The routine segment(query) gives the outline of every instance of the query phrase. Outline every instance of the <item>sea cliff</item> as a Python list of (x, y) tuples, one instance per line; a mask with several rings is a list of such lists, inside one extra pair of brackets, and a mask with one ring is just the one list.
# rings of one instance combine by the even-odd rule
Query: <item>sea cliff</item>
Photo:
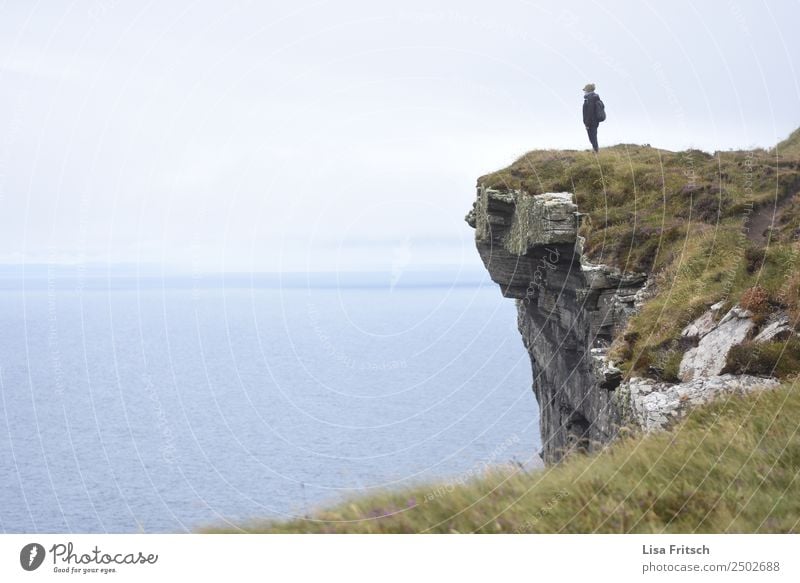
[[(664, 430), (697, 405), (726, 394), (745, 393), (777, 386), (778, 380), (800, 370), (791, 355), (800, 344), (796, 331), (798, 246), (798, 229), (790, 230), (798, 218), (798, 165), (791, 160), (770, 164), (768, 151), (717, 154), (657, 152), (671, 169), (658, 184), (642, 159), (655, 151), (647, 147), (621, 146), (591, 161), (585, 153), (544, 151), (528, 153), (511, 167), (479, 179), (475, 201), (465, 220), (475, 231), (475, 246), (490, 276), (504, 296), (516, 301), (518, 329), (531, 360), (534, 393), (540, 407), (541, 455), (546, 463), (558, 462), (571, 451), (597, 452), (623, 432)], [(623, 149), (637, 164), (630, 178), (620, 174), (618, 167)], [(630, 181), (635, 186), (627, 199), (618, 194)], [(547, 187), (566, 185), (577, 191), (546, 191)], [(770, 192), (769, 179), (777, 180), (778, 189)], [(690, 162), (694, 176), (688, 181), (686, 169)], [(658, 201), (658, 189), (671, 193)]]

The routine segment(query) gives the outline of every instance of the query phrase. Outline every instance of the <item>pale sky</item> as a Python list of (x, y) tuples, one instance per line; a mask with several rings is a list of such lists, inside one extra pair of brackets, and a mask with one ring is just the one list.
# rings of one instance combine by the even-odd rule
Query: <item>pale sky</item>
[(479, 262), (463, 217), (473, 201), (475, 177), (505, 165), (533, 148), (588, 148), (580, 112), (584, 83), (595, 82), (609, 114), (599, 133), (601, 146), (625, 141), (681, 150), (690, 146), (709, 150), (773, 145), (800, 124), (800, 81), (791, 57), (800, 54), (798, 1), (647, 2), (419, 1), (238, 1), (214, 2), (93, 0), (69, 2), (7, 2), (0, 4), (0, 263), (92, 262), (153, 264), (186, 271), (386, 270), (400, 258), (412, 268), (439, 265), (473, 268)]

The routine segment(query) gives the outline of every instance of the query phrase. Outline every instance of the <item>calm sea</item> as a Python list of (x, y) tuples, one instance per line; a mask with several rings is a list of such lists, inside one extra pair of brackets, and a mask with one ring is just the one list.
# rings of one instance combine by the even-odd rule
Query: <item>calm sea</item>
[(365, 283), (282, 287), (245, 278), (237, 281), (101, 279), (9, 280), (0, 281), (0, 528), (4, 532), (172, 532), (251, 519), (301, 516), (320, 506), (359, 494), (433, 480), (457, 481), (488, 464), (537, 464), (539, 444), (536, 402), (530, 389), (531, 368), (516, 328), (513, 302), (503, 299), (492, 282), (396, 286)]

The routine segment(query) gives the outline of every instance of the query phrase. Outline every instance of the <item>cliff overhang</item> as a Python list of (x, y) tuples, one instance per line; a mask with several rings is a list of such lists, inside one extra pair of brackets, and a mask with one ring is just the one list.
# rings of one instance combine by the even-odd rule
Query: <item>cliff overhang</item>
[[(723, 375), (718, 357), (708, 366), (697, 350), (687, 352), (688, 367), (702, 372), (685, 376), (684, 383), (669, 383), (640, 378), (626, 378), (606, 354), (613, 340), (624, 331), (627, 321), (652, 294), (653, 281), (646, 273), (623, 273), (615, 267), (590, 263), (583, 253), (583, 238), (579, 235), (582, 217), (571, 193), (563, 192), (529, 195), (521, 191), (504, 191), (478, 186), (476, 199), (465, 219), (475, 230), (476, 248), (490, 276), (504, 296), (516, 300), (518, 327), (531, 360), (534, 392), (540, 407), (541, 455), (546, 463), (555, 463), (572, 451), (594, 452), (615, 439), (623, 428), (648, 431), (664, 428), (687, 411), (690, 406), (707, 401), (722, 392), (748, 392), (758, 387), (778, 385), (774, 380), (747, 375)], [(708, 327), (701, 342), (714, 342), (713, 332), (737, 318), (747, 317), (740, 310)], [(742, 340), (753, 327), (742, 323)]]

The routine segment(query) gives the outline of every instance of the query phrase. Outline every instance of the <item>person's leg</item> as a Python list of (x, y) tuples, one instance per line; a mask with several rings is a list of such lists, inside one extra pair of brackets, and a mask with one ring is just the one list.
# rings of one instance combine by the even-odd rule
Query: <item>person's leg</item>
[(597, 133), (598, 125), (592, 126), (587, 126), (587, 132), (592, 146), (594, 151), (597, 152), (599, 148), (597, 140)]

